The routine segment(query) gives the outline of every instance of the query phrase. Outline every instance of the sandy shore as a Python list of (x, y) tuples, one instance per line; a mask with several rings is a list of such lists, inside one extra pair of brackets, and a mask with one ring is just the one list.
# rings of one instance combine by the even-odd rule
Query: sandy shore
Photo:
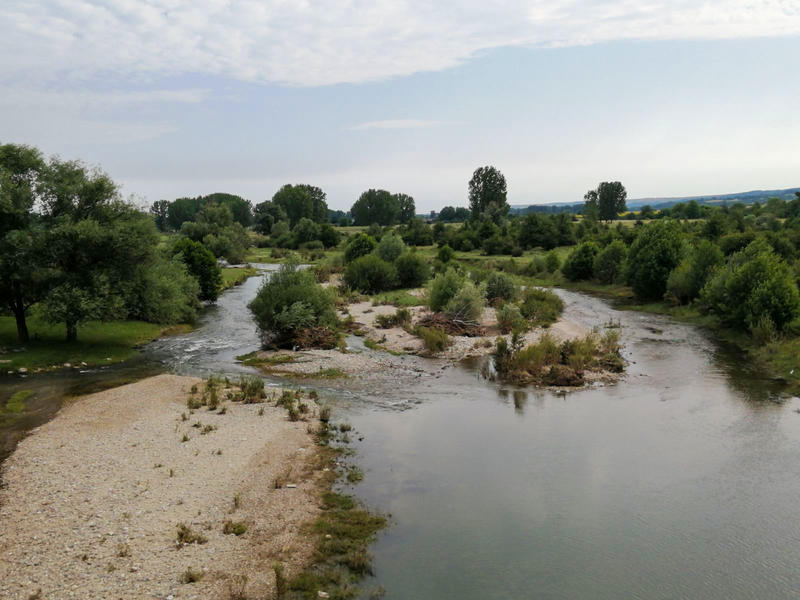
[[(301, 526), (319, 514), (317, 481), (324, 476), (307, 422), (289, 422), (284, 409), (265, 404), (226, 403), (227, 414), (212, 413), (203, 408), (190, 415), (185, 403), (190, 387), (201, 380), (165, 374), (78, 399), (20, 443), (3, 468), (4, 489), (0, 490), (0, 597), (10, 599), (111, 598), (228, 598), (230, 583), (243, 574), (248, 578), (247, 592), (250, 597), (273, 597), (274, 579), (270, 566), (275, 561), (283, 561), (290, 576), (301, 568), (312, 552), (311, 542), (300, 533)], [(205, 544), (176, 545), (177, 527), (181, 522), (208, 539)], [(246, 523), (247, 531), (241, 536), (222, 533), (226, 520)], [(188, 568), (203, 574), (199, 581), (185, 584), (181, 580)], [(298, 487), (275, 489), (276, 477)]]

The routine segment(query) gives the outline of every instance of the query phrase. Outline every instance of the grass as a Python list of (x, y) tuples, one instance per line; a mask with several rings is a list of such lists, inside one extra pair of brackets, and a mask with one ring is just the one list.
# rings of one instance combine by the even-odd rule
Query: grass
[(396, 290), (372, 296), (371, 298), (373, 306), (382, 305), (391, 305), (402, 308), (421, 306), (425, 304), (424, 300), (420, 297), (412, 295), (408, 290)]
[(237, 356), (236, 359), (247, 366), (279, 365), (294, 362), (295, 358), (293, 355), (280, 353), (267, 355), (262, 355), (260, 351), (256, 351), (243, 355)]
[(21, 346), (17, 341), (16, 325), (13, 317), (0, 317), (0, 369), (12, 370), (23, 368), (59, 367), (66, 363), (79, 366), (84, 361), (88, 366), (118, 363), (137, 355), (136, 347), (151, 341), (167, 333), (174, 333), (177, 328), (137, 321), (88, 322), (78, 327), (78, 340), (70, 343), (65, 340), (65, 326), (61, 324), (50, 324), (32, 315), (27, 321), (31, 340)]
[(258, 275), (259, 273), (258, 269), (250, 267), (244, 268), (236, 268), (226, 267), (221, 269), (222, 275), (222, 291), (241, 284), (250, 277)]
[(369, 349), (376, 351), (386, 352), (392, 355), (397, 356), (402, 356), (406, 353), (402, 352), (393, 350), (388, 348), (377, 341), (370, 338), (364, 338), (364, 345)]

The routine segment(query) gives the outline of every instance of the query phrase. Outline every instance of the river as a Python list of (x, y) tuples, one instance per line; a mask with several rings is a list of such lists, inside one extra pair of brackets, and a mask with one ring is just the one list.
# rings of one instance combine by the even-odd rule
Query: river
[[(362, 387), (323, 383), (323, 395), (336, 403), (338, 416), (350, 420), (364, 440), (353, 442), (366, 479), (351, 490), (373, 509), (391, 514), (391, 524), (373, 546), (375, 574), (364, 589), (382, 586), (393, 600), (550, 598), (735, 599), (800, 597), (800, 400), (781, 397), (781, 384), (754, 373), (735, 352), (716, 343), (707, 332), (654, 315), (613, 310), (605, 301), (577, 293), (558, 291), (566, 303), (565, 317), (585, 325), (619, 324), (629, 369), (622, 383), (567, 394), (506, 386), (484, 379), (478, 365), (465, 363), (399, 386)], [(204, 313), (199, 327), (187, 335), (165, 338), (148, 346), (139, 364), (68, 377), (90, 383), (95, 378), (161, 369), (190, 374), (237, 373), (246, 370), (234, 358), (259, 346), (246, 306), (260, 284), (259, 276), (222, 295), (217, 305)]]

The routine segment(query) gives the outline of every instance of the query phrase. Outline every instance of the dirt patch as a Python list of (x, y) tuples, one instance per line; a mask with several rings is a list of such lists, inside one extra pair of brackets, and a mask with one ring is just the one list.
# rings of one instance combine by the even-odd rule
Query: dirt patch
[[(190, 387), (201, 380), (171, 375), (162, 375), (78, 399), (20, 443), (3, 468), (4, 489), (0, 490), (0, 598), (26, 599), (40, 591), (41, 598), (227, 598), (231, 582), (241, 574), (248, 577), (247, 592), (252, 597), (271, 597), (274, 590), (271, 562), (284, 562), (289, 577), (300, 570), (312, 553), (312, 542), (301, 531), (301, 526), (320, 514), (318, 481), (325, 477), (307, 422), (289, 422), (284, 409), (265, 404), (226, 403), (225, 415), (201, 409), (190, 415), (185, 403)], [(179, 523), (208, 541), (179, 547), (176, 541)], [(247, 530), (240, 535), (222, 533), (226, 521), (245, 524)], [(197, 582), (181, 583), (188, 570), (200, 575)], [(276, 489), (275, 479), (297, 487)]]

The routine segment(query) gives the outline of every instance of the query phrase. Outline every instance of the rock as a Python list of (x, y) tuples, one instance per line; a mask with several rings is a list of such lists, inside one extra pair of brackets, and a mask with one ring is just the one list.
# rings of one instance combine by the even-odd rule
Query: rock
[(27, 373), (28, 369), (24, 367), (19, 367), (17, 371), (18, 373), (23, 374)]
[(293, 489), (297, 487), (296, 484), (286, 484), (285, 487), (291, 489)]
[(66, 368), (71, 368), (72, 366), (72, 364), (68, 362), (66, 362), (62, 365)]
[(330, 597), (329, 593), (319, 590), (317, 594), (318, 598), (328, 598)]

